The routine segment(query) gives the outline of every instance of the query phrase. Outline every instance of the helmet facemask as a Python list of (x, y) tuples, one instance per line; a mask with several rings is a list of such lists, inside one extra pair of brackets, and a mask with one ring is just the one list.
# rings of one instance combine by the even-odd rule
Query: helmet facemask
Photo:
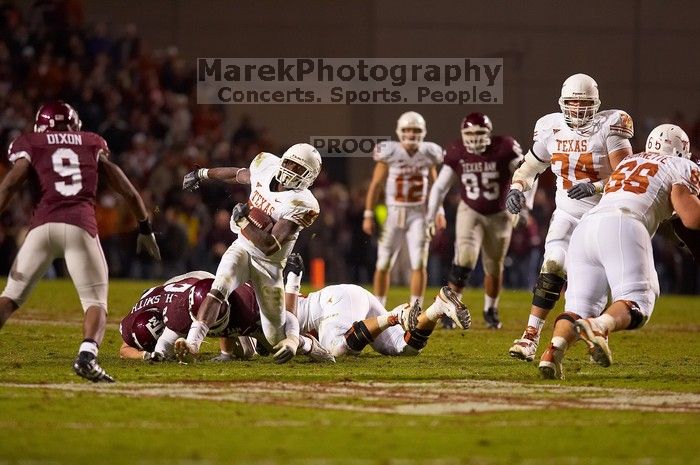
[(320, 173), (322, 162), (320, 155), (317, 150), (310, 145), (305, 143), (292, 145), (282, 156), (279, 168), (274, 178), (286, 189), (297, 190), (301, 190), (308, 189), (313, 183)]
[(592, 124), (594, 115), (596, 114), (600, 106), (600, 99), (578, 99), (561, 97), (559, 100), (560, 109), (564, 116), (567, 125), (573, 129), (580, 130), (588, 129)]
[(487, 128), (479, 126), (471, 126), (461, 130), (462, 140), (467, 151), (473, 154), (480, 155), (484, 153), (491, 142), (491, 131)]
[(404, 127), (396, 131), (400, 142), (405, 149), (410, 150), (416, 150), (423, 141), (425, 137), (425, 132), (422, 128), (416, 127)]

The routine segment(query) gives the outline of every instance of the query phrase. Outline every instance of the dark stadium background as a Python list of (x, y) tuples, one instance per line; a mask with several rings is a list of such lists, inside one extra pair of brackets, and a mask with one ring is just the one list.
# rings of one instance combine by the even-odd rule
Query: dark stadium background
[[(68, 0), (64, 1), (0, 1), (0, 146), (3, 150), (20, 132), (30, 130), (38, 103), (59, 97), (77, 107), (86, 129), (105, 136), (116, 159), (151, 206), (164, 260), (159, 265), (133, 255), (135, 225), (119, 200), (106, 193), (99, 198), (98, 219), (112, 277), (157, 278), (199, 268), (213, 270), (231, 239), (227, 210), (246, 196), (245, 190), (228, 190), (215, 186), (187, 195), (179, 190), (182, 175), (195, 166), (245, 166), (261, 149), (279, 153), (287, 146), (315, 135), (393, 135), (397, 116), (410, 108), (421, 112), (428, 122), (428, 139), (443, 144), (456, 137), (459, 122), (466, 113), (477, 110), (490, 114), (497, 134), (512, 134), (527, 148), (536, 118), (558, 110), (557, 101), (562, 81), (578, 71), (592, 75), (599, 84), (603, 108), (626, 109), (635, 120), (634, 148), (639, 151), (650, 129), (663, 121), (678, 124), (689, 134), (695, 155), (700, 134), (700, 73), (697, 50), (700, 33), (700, 4), (679, 1), (497, 2), (364, 0), (348, 2), (300, 1), (94, 1)], [(196, 106), (194, 68), (196, 57), (504, 57), (505, 104), (487, 106), (425, 105), (248, 105)], [(365, 189), (373, 164), (370, 158), (328, 159), (314, 191), (321, 203), (322, 217), (298, 244), (307, 258), (324, 258), (328, 282), (366, 282), (373, 272), (373, 244), (360, 230)], [(507, 265), (506, 284), (511, 287), (531, 287), (553, 205), (551, 178), (545, 178), (529, 226), (515, 232)], [(700, 293), (700, 274), (697, 266), (663, 228), (653, 241), (662, 292)], [(26, 192), (0, 217), (0, 273), (7, 273), (28, 221), (32, 193)], [(431, 247), (430, 284), (441, 284), (452, 254), (450, 233), (438, 236)], [(448, 219), (453, 219), (457, 195), (448, 197)], [(6, 159), (0, 166), (0, 177), (9, 168)], [(58, 263), (51, 273), (60, 275), (63, 267)]]

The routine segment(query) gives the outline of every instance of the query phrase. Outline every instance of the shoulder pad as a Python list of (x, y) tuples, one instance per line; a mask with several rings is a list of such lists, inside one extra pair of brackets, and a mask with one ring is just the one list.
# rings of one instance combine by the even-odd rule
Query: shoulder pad
[(607, 113), (606, 124), (609, 125), (608, 135), (615, 135), (627, 139), (632, 138), (634, 134), (633, 120), (629, 114), (621, 110), (609, 110), (600, 113)]
[(391, 158), (395, 153), (398, 142), (394, 141), (381, 141), (375, 148), (373, 154), (374, 161), (379, 162), (389, 163)]
[(536, 122), (533, 134), (533, 141), (538, 141), (546, 139), (550, 135), (565, 126), (565, 122), (562, 113), (556, 112), (543, 116)]

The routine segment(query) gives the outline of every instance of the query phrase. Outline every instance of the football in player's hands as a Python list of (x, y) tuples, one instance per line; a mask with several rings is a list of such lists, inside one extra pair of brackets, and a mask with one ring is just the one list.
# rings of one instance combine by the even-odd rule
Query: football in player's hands
[(274, 221), (273, 218), (262, 210), (256, 207), (252, 207), (247, 214), (248, 220), (258, 228), (264, 231), (270, 233), (274, 225)]

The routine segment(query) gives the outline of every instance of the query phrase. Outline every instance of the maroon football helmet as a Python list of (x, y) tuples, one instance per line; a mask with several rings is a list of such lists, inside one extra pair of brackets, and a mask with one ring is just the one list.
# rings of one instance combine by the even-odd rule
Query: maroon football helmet
[(130, 313), (120, 322), (120, 332), (125, 343), (131, 347), (135, 347), (141, 350), (152, 352), (155, 348), (158, 337), (161, 335), (165, 327), (162, 316), (158, 310), (153, 308), (148, 308)]
[(72, 106), (62, 101), (55, 101), (41, 106), (37, 112), (35, 118), (34, 132), (57, 131), (80, 131), (82, 124), (77, 112)]
[(468, 152), (475, 154), (480, 154), (484, 153), (486, 149), (491, 142), (490, 138), (493, 127), (490, 118), (484, 114), (477, 111), (466, 116), (463, 120), (461, 126), (461, 130), (462, 140)]
[[(199, 280), (186, 291), (184, 296), (178, 298), (164, 310), (165, 325), (173, 331), (179, 334), (187, 334), (193, 321), (195, 322), (200, 305), (202, 304), (210, 290), (213, 283), (213, 278)], [(223, 305), (216, 320), (209, 328), (209, 334), (215, 335), (227, 326), (229, 319), (229, 310), (227, 305)]]

